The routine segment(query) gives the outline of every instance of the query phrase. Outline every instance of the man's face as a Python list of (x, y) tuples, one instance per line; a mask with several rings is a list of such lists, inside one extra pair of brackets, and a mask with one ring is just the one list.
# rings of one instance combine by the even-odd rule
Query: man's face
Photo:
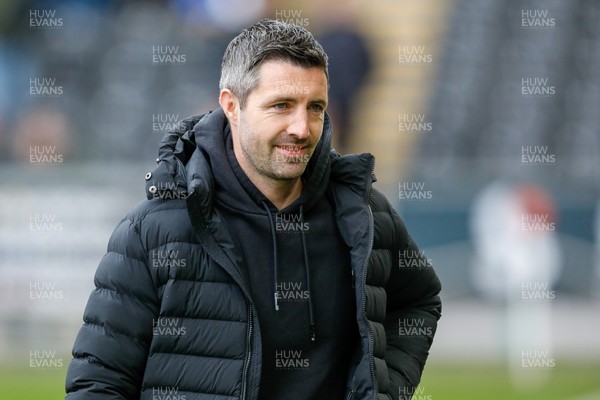
[(248, 176), (252, 178), (286, 181), (294, 180), (302, 175), (322, 133), (324, 121), (324, 111), (327, 104), (327, 79), (322, 68), (306, 68), (279, 61), (268, 61), (259, 66), (259, 84), (249, 93), (244, 110), (239, 110), (239, 117), (237, 127), (232, 125), (232, 133), (238, 161)]

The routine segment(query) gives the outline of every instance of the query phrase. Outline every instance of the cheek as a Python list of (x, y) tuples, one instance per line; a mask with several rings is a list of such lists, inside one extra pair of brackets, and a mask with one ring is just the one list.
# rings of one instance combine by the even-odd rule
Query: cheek
[(251, 149), (256, 154), (261, 153), (265, 153), (270, 146), (274, 140), (274, 136), (269, 133), (269, 131), (259, 125), (254, 125), (254, 129), (248, 126), (243, 135), (242, 140), (246, 148)]
[(322, 120), (321, 120), (310, 124), (310, 128), (309, 128), (311, 136), (316, 140), (320, 139), (323, 130), (324, 124)]

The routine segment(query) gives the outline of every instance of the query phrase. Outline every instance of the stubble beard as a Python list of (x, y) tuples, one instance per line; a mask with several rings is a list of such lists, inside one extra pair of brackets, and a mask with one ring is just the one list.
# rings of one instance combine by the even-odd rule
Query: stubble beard
[[(295, 164), (302, 164), (301, 170), (286, 172), (283, 164), (287, 164), (290, 162), (278, 161), (275, 152), (274, 147), (266, 143), (261, 144), (256, 142), (256, 138), (245, 118), (241, 117), (239, 128), (240, 144), (241, 150), (246, 161), (254, 171), (252, 172), (272, 180), (289, 182), (299, 178), (305, 171), (308, 162), (300, 160)], [(309, 160), (312, 153), (312, 148), (311, 153), (307, 153)]]

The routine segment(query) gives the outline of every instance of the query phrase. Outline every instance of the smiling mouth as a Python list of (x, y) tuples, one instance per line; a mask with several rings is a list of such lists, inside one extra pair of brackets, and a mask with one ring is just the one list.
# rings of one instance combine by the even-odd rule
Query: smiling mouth
[(307, 148), (306, 146), (288, 145), (278, 145), (277, 148), (284, 151), (285, 152), (291, 154), (303, 154)]

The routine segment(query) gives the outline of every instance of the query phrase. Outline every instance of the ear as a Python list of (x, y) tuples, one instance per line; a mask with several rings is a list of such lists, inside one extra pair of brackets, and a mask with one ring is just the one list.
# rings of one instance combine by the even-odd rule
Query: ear
[(237, 126), (239, 114), (239, 102), (236, 96), (228, 89), (223, 89), (220, 93), (219, 99), (219, 103), (229, 121), (232, 126)]

